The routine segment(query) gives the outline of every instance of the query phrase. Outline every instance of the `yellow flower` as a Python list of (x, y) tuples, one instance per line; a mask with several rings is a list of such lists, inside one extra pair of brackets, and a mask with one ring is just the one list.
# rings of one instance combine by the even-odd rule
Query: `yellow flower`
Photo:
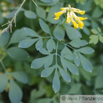
[(82, 21), (78, 21), (79, 26), (82, 30), (83, 29), (84, 23)]
[(78, 13), (82, 15), (85, 14), (85, 13), (86, 12), (79, 9), (75, 9), (74, 7), (74, 12)]
[(81, 20), (86, 20), (87, 18), (88, 17), (82, 18), (84, 17), (77, 17)]
[(55, 13), (55, 18), (53, 19), (58, 20), (60, 16), (64, 13), (66, 13), (66, 10), (62, 10), (62, 11)]
[(70, 23), (71, 22), (71, 18), (70, 15), (71, 15), (69, 11), (67, 14), (67, 21), (66, 19), (67, 23)]
[(70, 24), (72, 22), (73, 25), (75, 29), (79, 28), (79, 26), (82, 30), (83, 29), (84, 23), (82, 21), (87, 19), (87, 17), (84, 18), (82, 17), (77, 16), (75, 13), (78, 13), (82, 15), (86, 12), (85, 11), (71, 7), (69, 4), (68, 7), (61, 8), (61, 11), (60, 11), (56, 13), (55, 14), (55, 18), (53, 19), (58, 20), (62, 14), (67, 13), (67, 17), (66, 20), (67, 18), (66, 22)]
[(72, 18), (71, 22), (73, 23), (75, 29), (79, 28), (78, 27), (78, 25)]

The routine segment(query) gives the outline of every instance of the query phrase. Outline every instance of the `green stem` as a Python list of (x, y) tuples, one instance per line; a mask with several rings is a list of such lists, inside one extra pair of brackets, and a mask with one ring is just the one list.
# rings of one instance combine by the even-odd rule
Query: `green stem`
[(63, 28), (66, 22), (66, 18), (64, 22), (62, 25)]
[(69, 45), (67, 44), (66, 43), (67, 46), (74, 50), (77, 50), (75, 49)]
[(61, 41), (60, 41), (57, 39), (53, 37), (52, 38), (57, 40), (58, 40), (58, 41), (66, 46), (70, 47), (71, 49), (76, 50), (74, 48), (67, 44)]
[(66, 46), (70, 47), (71, 49), (75, 50), (73, 47), (65, 43), (60, 41), (60, 42)]
[(38, 6), (34, 0), (31, 1), (37, 6), (35, 7), (39, 7)]
[[(31, 23), (31, 27), (34, 31), (35, 30), (34, 23), (33, 25), (33, 20), (31, 18), (30, 23)], [(29, 5), (29, 10), (32, 10), (32, 0), (30, 0)]]

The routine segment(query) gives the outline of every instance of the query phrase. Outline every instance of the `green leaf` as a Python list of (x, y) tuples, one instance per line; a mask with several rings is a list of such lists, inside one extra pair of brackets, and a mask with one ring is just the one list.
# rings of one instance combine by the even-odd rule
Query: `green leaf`
[(14, 59), (20, 61), (22, 61), (28, 58), (29, 56), (29, 54), (24, 50), (16, 47), (12, 47), (6, 50), (6, 51), (9, 56)]
[(9, 32), (5, 32), (1, 34), (0, 37), (0, 46), (2, 49), (5, 45), (6, 47), (7, 42), (8, 43), (10, 36)]
[(99, 27), (97, 28), (100, 33), (102, 33), (101, 28)]
[(74, 60), (74, 62), (78, 67), (80, 64), (80, 58), (78, 56), (77, 52), (74, 51), (74, 55), (76, 56)]
[(101, 4), (101, 1), (99, 5), (103, 10), (103, 4), (102, 6), (103, 0)]
[(47, 45), (46, 46), (49, 52), (50, 52), (54, 51), (52, 50), (56, 48), (55, 43), (56, 42), (52, 39), (50, 39), (47, 41)]
[(65, 81), (70, 82), (71, 82), (71, 79), (68, 73), (66, 72), (59, 66), (58, 68), (59, 68), (60, 73)]
[(71, 51), (69, 48), (66, 47), (65, 46), (61, 52), (61, 56), (67, 59), (72, 60), (76, 57), (75, 56)]
[(93, 68), (93, 67), (90, 61), (84, 57), (84, 56), (79, 53), (78, 52), (81, 62), (81, 63), (84, 69), (89, 72), (92, 72)]
[(81, 88), (82, 85), (79, 83), (75, 84), (74, 84), (69, 91), (69, 94), (74, 94), (78, 92)]
[(25, 84), (28, 82), (28, 79), (25, 73), (20, 71), (18, 71), (10, 73), (16, 80)]
[(46, 13), (44, 9), (40, 7), (39, 7), (37, 8), (36, 9), (37, 14), (40, 18), (45, 19), (46, 17)]
[(74, 63), (78, 66), (80, 65), (80, 61), (79, 57), (77, 57), (74, 59)]
[(18, 43), (23, 40), (27, 38), (27, 36), (24, 30), (25, 29), (19, 29), (21, 30), (16, 30), (13, 34), (10, 40), (9, 44)]
[(87, 21), (83, 21), (85, 26), (87, 26), (87, 27), (91, 25), (91, 23), (90, 22), (86, 20)]
[(11, 12), (5, 17), (8, 19), (12, 18), (15, 14), (16, 12), (16, 10)]
[(39, 51), (41, 53), (45, 55), (49, 54), (51, 53), (44, 48), (40, 48)]
[(94, 18), (98, 18), (102, 16), (103, 12), (99, 7), (98, 8), (97, 6), (93, 12), (92, 17)]
[(50, 76), (53, 71), (54, 71), (55, 67), (56, 66), (51, 66), (53, 67), (49, 67), (43, 70), (41, 74), (41, 77), (46, 77)]
[(103, 35), (101, 35), (100, 34), (99, 39), (103, 44)]
[(21, 100), (23, 96), (23, 94), (19, 86), (11, 79), (10, 80), (10, 85), (9, 92), (9, 96), (11, 103), (20, 103)]
[(53, 60), (53, 56), (54, 55), (50, 54), (49, 55), (47, 58), (47, 60), (44, 66), (46, 68), (47, 68), (52, 64)]
[(27, 48), (34, 44), (38, 39), (33, 39), (29, 38), (24, 40), (23, 40), (20, 42), (18, 47), (23, 48)]
[(67, 67), (69, 71), (74, 74), (77, 75), (79, 74), (79, 71), (77, 67), (72, 63), (65, 59), (61, 58), (61, 62), (64, 69), (67, 70)]
[(51, 55), (41, 58), (36, 59), (32, 62), (31, 67), (31, 68), (36, 69), (40, 68), (41, 67), (45, 64), (45, 66), (46, 68), (50, 66), (51, 65), (53, 60), (53, 56)]
[(8, 82), (7, 74), (2, 74), (0, 77), (0, 93), (4, 91), (6, 89)]
[(79, 49), (78, 50), (78, 51), (84, 54), (92, 54), (94, 51), (95, 50), (90, 47), (84, 47)]
[(50, 3), (54, 2), (54, 0), (39, 0), (45, 3)]
[(36, 32), (29, 28), (26, 27), (22, 29), (25, 31), (25, 32), (27, 36), (36, 37), (40, 37)]
[(99, 1), (101, 0), (96, 1), (98, 0), (94, 0), (95, 4), (98, 5), (99, 5)]
[(44, 3), (37, 0), (36, 1), (36, 2), (38, 5), (47, 6), (51, 6), (57, 4), (57, 2), (60, 0), (56, 0), (51, 3)]
[(97, 44), (98, 42), (98, 35), (92, 35), (91, 34), (89, 43), (92, 43)]
[(54, 37), (59, 40), (62, 41), (60, 40), (64, 39), (65, 33), (62, 27), (58, 26), (54, 29), (53, 33)]
[(73, 40), (74, 39), (82, 38), (82, 36), (80, 32), (72, 27), (71, 27), (67, 25), (65, 25), (66, 32), (69, 39)]
[(75, 39), (73, 39), (69, 44), (74, 47), (80, 48), (79, 47), (87, 45), (89, 43), (85, 40)]
[(35, 13), (31, 11), (27, 10), (25, 10), (24, 13), (25, 16), (30, 19), (35, 19), (37, 17)]
[(60, 82), (58, 72), (56, 68), (54, 76), (53, 81), (52, 87), (55, 93), (57, 93), (60, 89)]
[[(36, 89), (33, 89), (31, 92), (30, 99), (30, 103), (34, 103), (34, 102), (35, 99), (40, 97), (44, 95), (45, 95), (45, 89), (41, 88), (40, 88), (38, 92)], [(31, 102), (32, 100), (33, 102)]]
[(38, 42), (37, 42), (35, 47), (36, 47), (37, 50), (40, 50), (43, 46), (43, 41), (41, 37)]
[(78, 2), (77, 8), (79, 8), (81, 10), (85, 10), (87, 12), (91, 11), (92, 7), (92, 2), (94, 1), (90, 0), (88, 1), (84, 1), (86, 2), (82, 5), (79, 3)]
[(36, 69), (40, 68), (41, 67), (46, 63), (44, 62), (48, 59), (45, 57), (41, 58), (39, 58), (34, 60), (31, 65), (31, 68)]
[(91, 32), (95, 34), (98, 34), (98, 31), (95, 29), (91, 29)]
[[(90, 30), (87, 27), (84, 26), (83, 28), (83, 30), (85, 34), (90, 35)], [(85, 25), (85, 24), (84, 24)]]
[(77, 3), (79, 3), (79, 2), (83, 5), (85, 1), (86, 0), (76, 0)]
[[(95, 88), (98, 89), (103, 88), (103, 81), (102, 83), (103, 79), (103, 74), (100, 74), (96, 77), (95, 82)], [(102, 70), (102, 72), (103, 72), (103, 71)]]
[(97, 29), (99, 26), (97, 22), (92, 19), (92, 20), (91, 24), (93, 29)]
[(51, 34), (49, 26), (41, 19), (39, 19), (39, 23), (43, 31), (49, 34)]

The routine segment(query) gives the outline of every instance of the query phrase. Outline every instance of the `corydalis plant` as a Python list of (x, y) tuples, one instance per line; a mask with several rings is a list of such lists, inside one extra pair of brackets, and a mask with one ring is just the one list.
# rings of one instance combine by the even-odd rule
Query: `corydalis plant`
[[(82, 15), (86, 12), (79, 9), (74, 8), (69, 5), (68, 6), (68, 7), (61, 8), (62, 11), (58, 11), (60, 12), (55, 13), (55, 18), (53, 19), (58, 20), (61, 15), (65, 13), (67, 13), (67, 18), (66, 19), (67, 23), (71, 24), (70, 23), (72, 22), (74, 26), (75, 30), (76, 29), (80, 27), (82, 29), (83, 29), (84, 23), (81, 21), (87, 19), (87, 17), (84, 18), (82, 17), (77, 16), (75, 13), (78, 13)], [(74, 21), (74, 19), (75, 19), (75, 20)]]
[[(31, 68), (36, 69), (44, 68), (44, 69), (41, 74), (41, 77), (47, 77), (53, 74), (54, 71), (53, 83), (52, 81), (52, 87), (55, 93), (57, 93), (60, 89), (60, 81), (58, 72), (60, 72), (61, 75), (65, 81), (70, 82), (71, 80), (70, 74), (71, 76), (71, 74), (78, 75), (79, 75), (79, 70), (77, 66), (80, 66), (80, 63), (84, 69), (89, 72), (92, 72), (93, 68), (93, 67), (89, 60), (82, 55), (85, 54), (90, 54), (94, 52), (94, 51), (92, 48), (88, 47), (83, 47), (86, 46), (88, 44), (87, 41), (83, 40), (80, 40), (80, 39), (82, 36), (80, 32), (72, 27), (65, 25), (65, 29), (64, 29), (59, 25), (57, 25), (55, 29), (54, 29), (52, 34), (51, 30), (47, 24), (41, 19), (39, 21), (40, 26), (42, 29), (47, 35), (43, 36), (43, 37), (39, 35), (31, 29), (29, 28), (24, 28), (25, 34), (26, 32), (28, 36), (29, 34), (31, 38), (28, 38), (20, 42), (19, 45), (20, 48), (27, 48), (36, 43), (35, 46), (36, 50), (37, 50), (45, 57), (39, 58), (37, 58), (33, 60), (31, 64)], [(65, 39), (65, 30), (68, 37), (71, 41), (70, 42), (66, 42)], [(43, 38), (47, 39), (47, 41), (43, 41), (45, 40)], [(75, 33), (77, 34), (75, 37)], [(50, 36), (47, 36), (48, 35)], [(32, 39), (33, 38), (35, 39)]]

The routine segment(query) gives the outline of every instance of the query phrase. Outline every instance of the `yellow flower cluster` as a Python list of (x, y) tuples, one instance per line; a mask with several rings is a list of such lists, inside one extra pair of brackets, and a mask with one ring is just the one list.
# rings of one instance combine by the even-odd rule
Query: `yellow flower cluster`
[(87, 17), (84, 18), (82, 17), (77, 16), (75, 13), (78, 13), (82, 15), (86, 12), (79, 9), (74, 8), (69, 5), (67, 6), (69, 7), (61, 8), (61, 11), (60, 11), (56, 13), (55, 14), (55, 18), (53, 19), (58, 20), (61, 15), (65, 13), (67, 13), (67, 20), (66, 18), (67, 23), (71, 23), (72, 22), (74, 26), (75, 30), (76, 29), (80, 27), (82, 30), (84, 25), (83, 20), (87, 19)]

